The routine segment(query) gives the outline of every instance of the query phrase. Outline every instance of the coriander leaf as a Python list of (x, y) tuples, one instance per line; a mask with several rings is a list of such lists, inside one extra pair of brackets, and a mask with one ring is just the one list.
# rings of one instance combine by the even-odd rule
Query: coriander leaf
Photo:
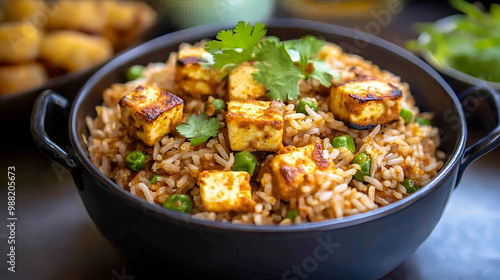
[(190, 141), (190, 145), (192, 146), (196, 146), (208, 140), (210, 138), (208, 137), (197, 137), (195, 138), (191, 138)]
[(283, 44), (277, 44), (275, 41), (270, 40), (261, 42), (257, 45), (255, 55), (257, 62), (254, 67), (259, 71), (253, 72), (253, 78), (259, 83), (264, 85), (269, 90), (268, 95), (270, 99), (274, 99), (284, 101), (287, 99), (292, 100), (297, 98), (300, 94), (299, 90), (298, 83), (304, 76), (301, 72), (295, 65), (291, 59)]
[(300, 56), (300, 64), (302, 68), (302, 72), (305, 76), (306, 72), (306, 68), (310, 58), (318, 53), (324, 44), (325, 42), (311, 35), (306, 36), (301, 38), (297, 40), (295, 44), (294, 49), (298, 51)]
[(340, 80), (340, 74), (339, 72), (332, 69), (331, 68), (327, 62), (323, 61), (309, 61), (313, 64), (314, 68), (314, 70), (307, 76), (309, 77), (317, 79), (323, 86), (327, 87), (331, 86), (331, 79)]
[(252, 28), (251, 24), (243, 21), (240, 21), (237, 25), (234, 30), (220, 31), (216, 38), (220, 41), (214, 40), (207, 43), (205, 47), (207, 51), (213, 54), (215, 62), (214, 66), (221, 69), (227, 66), (229, 67), (233, 67), (241, 63), (252, 59), (252, 50), (261, 39), (267, 34), (266, 24), (256, 23), (254, 28)]
[[(311, 78), (317, 79), (320, 83), (326, 87), (330, 87), (332, 78), (340, 80), (340, 77), (338, 72), (331, 69), (326, 62), (320, 61), (312, 60), (319, 52), (326, 42), (311, 35), (308, 35), (297, 40), (293, 40), (284, 42), (284, 45), (290, 56), (294, 62), (299, 62), (302, 72), (302, 74), (306, 79)], [(313, 72), (307, 74), (306, 68), (309, 63), (313, 64), (314, 68)]]
[(214, 117), (209, 119), (208, 120), (205, 125), (201, 128), (201, 135), (205, 136), (204, 137), (208, 136), (211, 137), (215, 137), (219, 133), (219, 129), (223, 126), (218, 122), (218, 119)]
[(191, 146), (195, 146), (200, 144), (206, 141), (211, 137), (217, 136), (219, 130), (222, 126), (216, 118), (211, 118), (207, 120), (206, 115), (202, 114), (198, 116), (194, 115), (190, 115), (186, 124), (180, 124), (176, 126), (176, 131), (185, 137), (190, 139)]

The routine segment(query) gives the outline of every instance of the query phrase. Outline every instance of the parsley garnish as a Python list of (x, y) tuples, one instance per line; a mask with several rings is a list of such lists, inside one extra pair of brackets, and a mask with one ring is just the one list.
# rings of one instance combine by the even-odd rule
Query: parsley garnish
[[(230, 70), (245, 61), (257, 61), (254, 67), (258, 70), (253, 74), (254, 80), (263, 85), (269, 90), (268, 94), (269, 98), (283, 101), (296, 99), (300, 94), (298, 84), (301, 79), (315, 78), (326, 87), (330, 87), (332, 78), (340, 80), (339, 73), (331, 69), (327, 62), (314, 59), (325, 42), (311, 35), (296, 40), (281, 42), (275, 37), (271, 37), (261, 40), (267, 34), (266, 25), (257, 23), (253, 29), (249, 23), (239, 22), (234, 30), (222, 31), (217, 34), (218, 41), (211, 41), (206, 44), (206, 50), (214, 54), (215, 67)], [(308, 73), (306, 69), (310, 63), (313, 67), (313, 71)]]
[(218, 122), (217, 118), (213, 118), (207, 119), (205, 114), (198, 115), (190, 115), (186, 124), (180, 124), (176, 126), (176, 131), (185, 137), (190, 139), (190, 145), (195, 146), (200, 144), (206, 141), (211, 137), (215, 137), (219, 133), (219, 129), (223, 126)]

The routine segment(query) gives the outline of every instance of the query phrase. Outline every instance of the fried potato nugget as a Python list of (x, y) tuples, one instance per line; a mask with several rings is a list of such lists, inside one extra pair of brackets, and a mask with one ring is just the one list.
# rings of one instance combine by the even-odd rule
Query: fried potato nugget
[(140, 35), (140, 34), (152, 26), (155, 22), (157, 14), (149, 5), (143, 2), (131, 1), (103, 1), (104, 4), (108, 13), (107, 18), (107, 25), (102, 35), (110, 40), (118, 51), (125, 48), (136, 41)]
[[(47, 22), (47, 14), (51, 11), (48, 7), (45, 1), (39, 0), (8, 0), (5, 4), (3, 8), (5, 15), (5, 19), (8, 21), (21, 21), (28, 20), (36, 25), (37, 27), (42, 28)], [(38, 16), (35, 14), (40, 13)]]
[(16, 92), (30, 89), (41, 85), (46, 82), (47, 78), (47, 74), (43, 66), (37, 63), (31, 63), (27, 64), (15, 65), (4, 66), (0, 66), (0, 94), (4, 94)]
[(113, 50), (109, 41), (103, 38), (89, 35), (74, 31), (58, 31), (47, 34), (42, 40), (40, 50), (40, 59), (54, 67), (62, 68), (70, 72), (74, 72), (79, 70), (88, 68), (103, 62), (108, 59), (113, 55)]
[(87, 0), (77, 1), (71, 1), (66, 0), (58, 2), (57, 9), (54, 9), (54, 13), (48, 18), (47, 28), (52, 29), (66, 29), (79, 30), (94, 33), (101, 33), (106, 26), (107, 22), (107, 6), (103, 3), (107, 1), (91, 1)]
[(21, 63), (30, 61), (35, 59), (39, 53), (39, 49), (42, 38), (42, 32), (34, 26), (28, 23), (2, 23), (0, 26), (0, 63)]

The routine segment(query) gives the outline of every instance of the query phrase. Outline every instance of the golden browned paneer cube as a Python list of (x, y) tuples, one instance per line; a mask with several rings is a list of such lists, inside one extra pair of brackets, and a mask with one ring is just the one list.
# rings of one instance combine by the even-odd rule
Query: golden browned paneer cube
[(288, 146), (284, 148), (271, 160), (270, 165), (273, 176), (273, 181), (281, 198), (285, 200), (292, 198), (296, 198), (303, 193), (302, 187), (309, 186), (311, 192), (323, 182), (317, 182), (315, 174), (316, 170), (325, 170), (332, 167), (329, 161), (323, 157), (323, 148), (320, 142), (302, 147), (298, 147)]
[(179, 50), (175, 78), (178, 93), (183, 94), (188, 94), (194, 97), (198, 97), (202, 95), (210, 95), (216, 93), (221, 84), (222, 76), (220, 72), (215, 67), (203, 66), (199, 63), (203, 58), (203, 56), (209, 54), (205, 49), (198, 47), (192, 47), (190, 48), (184, 48)]
[(266, 89), (263, 84), (258, 84), (253, 78), (252, 73), (257, 71), (253, 66), (248, 63), (240, 65), (232, 70), (228, 76), (228, 92), (230, 100), (241, 100), (256, 99), (266, 94)]
[(390, 83), (371, 77), (364, 77), (341, 84), (332, 86), (331, 88), (330, 111), (334, 114), (335, 118), (344, 122), (349, 126), (356, 129), (367, 129), (372, 128), (380, 124), (386, 124), (398, 120), (400, 108), (400, 101), (402, 97), (402, 91)]
[(119, 103), (121, 107), (121, 121), (131, 135), (143, 141), (146, 145), (151, 146), (157, 141), (170, 132), (175, 130), (175, 126), (181, 122), (183, 113), (183, 100), (179, 97), (167, 91), (148, 86), (148, 87), (139, 86), (133, 91), (123, 96)]
[(240, 171), (224, 171), (213, 170), (201, 172), (198, 177), (198, 184), (200, 188), (200, 194), (203, 206), (206, 211), (219, 212), (236, 211), (240, 212), (253, 210), (256, 203), (252, 199), (250, 180), (250, 176), (248, 172)]
[(280, 101), (263, 101), (251, 100), (243, 101), (235, 100), (227, 103), (228, 112), (226, 115), (226, 119), (228, 130), (228, 136), (231, 149), (235, 151), (249, 150), (252, 151), (278, 151), (282, 146), (282, 138), (284, 126), (284, 109), (285, 105)]

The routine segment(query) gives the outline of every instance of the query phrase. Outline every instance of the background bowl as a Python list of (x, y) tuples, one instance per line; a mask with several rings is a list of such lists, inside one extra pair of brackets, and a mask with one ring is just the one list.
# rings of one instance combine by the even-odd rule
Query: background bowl
[[(438, 61), (430, 51), (425, 51), (421, 53), (422, 58), (441, 74), (454, 90), (458, 93), (466, 91), (469, 88), (476, 85), (484, 85), (494, 89), (500, 92), (500, 83), (488, 81), (474, 77), (470, 75), (455, 69), (442, 64)], [(454, 26), (454, 21), (457, 15), (453, 15), (439, 20), (435, 22), (439, 30), (445, 32)], [(417, 42), (422, 44), (431, 40), (430, 35), (424, 32), (418, 37)]]

